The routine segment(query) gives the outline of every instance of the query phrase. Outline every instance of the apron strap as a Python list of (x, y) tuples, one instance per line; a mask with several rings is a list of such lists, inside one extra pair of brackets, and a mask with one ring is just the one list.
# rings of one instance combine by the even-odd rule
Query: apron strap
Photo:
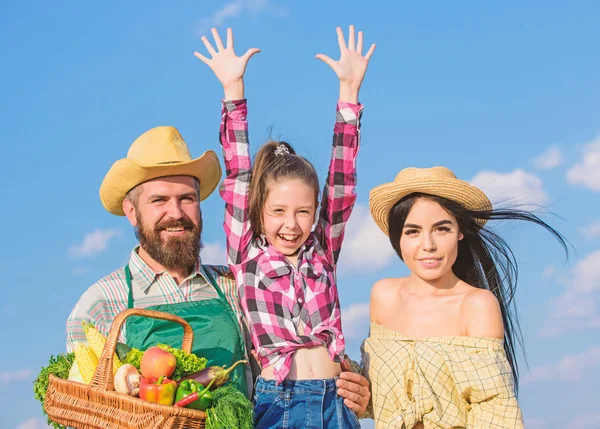
[(126, 281), (128, 288), (128, 307), (126, 308), (130, 309), (134, 308), (133, 292), (132, 287), (132, 277), (131, 272), (128, 263), (124, 268)]
[(219, 287), (207, 268), (208, 267), (202, 266), (202, 271), (205, 276), (205, 278), (209, 284), (213, 286), (219, 296), (220, 299), (226, 301), (228, 305), (230, 305), (229, 304), (223, 292), (220, 287)]

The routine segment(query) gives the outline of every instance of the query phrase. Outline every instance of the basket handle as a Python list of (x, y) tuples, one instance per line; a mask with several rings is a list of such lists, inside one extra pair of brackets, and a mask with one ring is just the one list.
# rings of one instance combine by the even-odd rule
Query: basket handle
[(126, 319), (131, 316), (140, 316), (171, 321), (181, 324), (184, 330), (183, 339), (181, 349), (187, 353), (191, 353), (194, 334), (192, 328), (186, 320), (180, 317), (165, 312), (136, 308), (132, 308), (119, 313), (115, 318), (110, 328), (108, 337), (90, 386), (97, 386), (103, 391), (114, 390), (113, 379), (113, 357), (116, 350), (116, 346), (121, 328)]

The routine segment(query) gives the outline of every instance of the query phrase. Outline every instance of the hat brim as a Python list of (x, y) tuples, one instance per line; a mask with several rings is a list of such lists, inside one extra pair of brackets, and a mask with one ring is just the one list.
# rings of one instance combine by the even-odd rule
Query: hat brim
[[(378, 226), (385, 234), (389, 236), (389, 213), (393, 206), (403, 198), (413, 193), (420, 193), (442, 197), (460, 204), (467, 209), (481, 211), (492, 209), (492, 204), (485, 194), (478, 188), (458, 179), (430, 179), (425, 180), (421, 178), (399, 182), (392, 182), (380, 185), (371, 190), (369, 200), (371, 215)], [(482, 226), (486, 223), (486, 219), (477, 219), (477, 223)]]
[(169, 164), (149, 166), (142, 166), (126, 158), (121, 159), (115, 162), (106, 175), (100, 187), (100, 198), (103, 205), (110, 213), (120, 216), (124, 216), (122, 205), (126, 195), (133, 188), (144, 182), (161, 177), (172, 176), (191, 176), (198, 179), (200, 187), (200, 201), (206, 199), (216, 188), (221, 178), (222, 172), (218, 157), (214, 151), (208, 150), (200, 157), (191, 161)]

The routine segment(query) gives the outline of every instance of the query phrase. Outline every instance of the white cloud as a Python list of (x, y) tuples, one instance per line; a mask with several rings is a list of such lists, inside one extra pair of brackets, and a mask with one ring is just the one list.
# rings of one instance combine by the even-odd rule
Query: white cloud
[(553, 266), (546, 266), (542, 274), (544, 278), (548, 278), (552, 276), (556, 271), (556, 268)]
[(203, 264), (220, 265), (227, 265), (227, 261), (226, 250), (223, 244), (217, 242), (211, 243), (204, 244), (204, 246), (200, 253), (202, 262)]
[(480, 172), (471, 180), (471, 184), (475, 185), (485, 192), (494, 205), (498, 204), (515, 206), (520, 205), (542, 205), (548, 201), (548, 197), (543, 188), (542, 180), (535, 175), (521, 169), (517, 169), (510, 173), (501, 173), (490, 171), (484, 171)]
[(227, 3), (207, 17), (201, 19), (197, 27), (197, 31), (200, 36), (205, 35), (209, 32), (211, 27), (218, 27), (223, 25), (232, 18), (236, 18), (251, 13), (255, 14), (266, 11), (277, 16), (288, 16), (288, 10), (284, 7), (276, 4), (271, 0), (234, 0)]
[(569, 280), (565, 282), (565, 291), (551, 303), (551, 313), (542, 332), (542, 336), (553, 336), (575, 330), (600, 327), (600, 312), (597, 304), (600, 297), (600, 250), (595, 250), (577, 263), (570, 272)]
[(121, 236), (121, 231), (117, 229), (98, 229), (84, 235), (82, 244), (72, 245), (69, 249), (69, 253), (72, 258), (82, 258), (87, 257), (104, 252), (108, 248), (110, 241), (114, 238)]
[(576, 382), (580, 381), (589, 368), (600, 364), (600, 346), (595, 346), (586, 351), (578, 354), (565, 355), (557, 364), (540, 366), (532, 368), (529, 373), (524, 376), (523, 381), (524, 385), (547, 380), (569, 382)]
[(393, 259), (395, 253), (387, 237), (379, 228), (373, 220), (367, 207), (356, 203), (353, 212), (347, 225), (339, 262), (338, 273), (343, 274), (350, 272), (362, 272), (375, 271), (384, 267)]
[(32, 417), (21, 423), (17, 425), (15, 429), (48, 429), (52, 427), (48, 425), (46, 421), (40, 418)]
[(33, 373), (31, 369), (20, 369), (20, 370), (0, 372), (0, 383), (5, 383), (16, 382), (25, 380), (29, 380), (33, 378)]
[(367, 337), (370, 318), (369, 307), (369, 303), (355, 303), (357, 304), (352, 304), (348, 307), (341, 310), (344, 335), (348, 338), (363, 338)]
[(551, 146), (544, 152), (538, 156), (534, 160), (534, 165), (536, 169), (543, 170), (547, 170), (552, 169), (560, 165), (564, 160), (563, 154), (560, 149), (556, 146)]
[(598, 238), (600, 238), (600, 221), (596, 221), (582, 229), (582, 232), (585, 237), (589, 239)]
[(581, 161), (569, 169), (567, 173), (567, 182), (574, 185), (580, 185), (597, 192), (600, 192), (600, 136), (585, 146), (583, 156)]
[(596, 429), (600, 427), (600, 413), (596, 412), (598, 413), (585, 414), (578, 416), (567, 425), (567, 429)]

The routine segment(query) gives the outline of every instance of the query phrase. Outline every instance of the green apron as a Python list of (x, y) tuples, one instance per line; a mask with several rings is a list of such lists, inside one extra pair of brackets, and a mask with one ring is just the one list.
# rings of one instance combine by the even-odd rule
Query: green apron
[[(237, 319), (223, 293), (208, 271), (204, 269), (207, 281), (217, 292), (218, 298), (199, 301), (185, 302), (173, 304), (164, 304), (146, 307), (148, 309), (166, 312), (183, 318), (189, 323), (194, 333), (192, 353), (207, 359), (207, 366), (230, 366), (237, 361), (245, 359), (244, 344)], [(131, 316), (125, 320), (126, 343), (131, 347), (144, 350), (159, 343), (165, 344), (180, 349), (183, 337), (183, 329), (180, 324), (174, 322), (138, 316)], [(245, 365), (240, 364), (229, 375), (229, 379), (243, 394), (248, 395), (245, 373)], [(129, 289), (128, 308), (134, 308), (131, 271), (128, 264), (125, 268), (126, 281)]]

